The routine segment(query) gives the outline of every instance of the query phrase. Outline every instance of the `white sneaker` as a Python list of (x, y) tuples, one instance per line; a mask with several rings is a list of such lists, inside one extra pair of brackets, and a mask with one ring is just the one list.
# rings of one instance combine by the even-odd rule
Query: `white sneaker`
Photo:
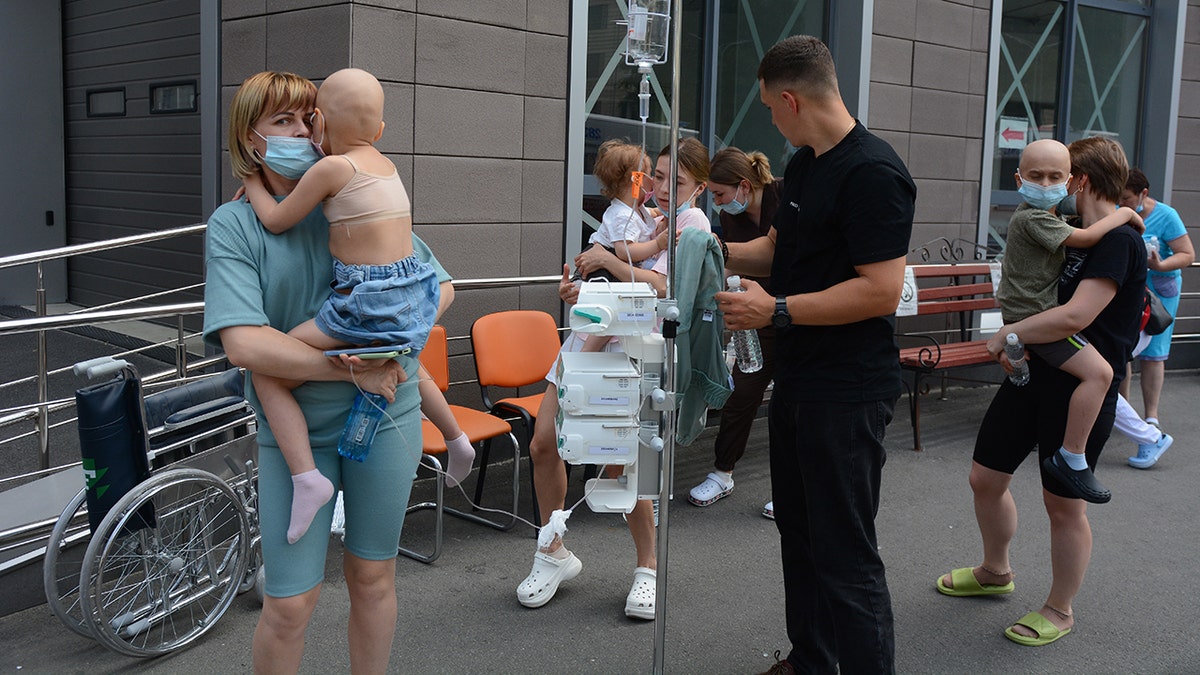
[(765, 504), (761, 512), (762, 516), (768, 519), (773, 520), (775, 519), (774, 512), (773, 504), (773, 500)]
[(716, 473), (709, 473), (703, 482), (696, 486), (690, 491), (688, 501), (694, 505), (702, 507), (710, 505), (732, 493), (734, 487), (734, 483), (731, 477), (727, 485)]
[(517, 590), (518, 601), (525, 607), (536, 608), (543, 606), (553, 598), (562, 582), (575, 578), (581, 571), (582, 565), (579, 559), (572, 553), (568, 552), (567, 557), (560, 559), (538, 550), (535, 554), (533, 566), (529, 575), (522, 581)]

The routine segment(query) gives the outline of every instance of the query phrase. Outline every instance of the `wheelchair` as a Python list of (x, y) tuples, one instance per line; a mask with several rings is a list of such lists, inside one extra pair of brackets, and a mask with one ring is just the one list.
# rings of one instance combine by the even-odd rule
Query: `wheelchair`
[[(79, 389), (76, 395), (86, 484), (67, 505), (51, 531), (43, 566), (43, 579), (49, 608), (70, 630), (93, 639), (116, 652), (136, 657), (155, 657), (188, 646), (212, 628), (239, 594), (255, 588), (261, 601), (262, 571), (257, 512), (255, 423), (253, 413), (243, 397), (243, 374), (236, 368), (212, 377), (190, 379), (182, 385), (143, 397), (137, 370), (127, 362), (106, 357), (76, 364), (75, 374), (108, 381)], [(103, 459), (88, 458), (99, 449), (109, 454)]]

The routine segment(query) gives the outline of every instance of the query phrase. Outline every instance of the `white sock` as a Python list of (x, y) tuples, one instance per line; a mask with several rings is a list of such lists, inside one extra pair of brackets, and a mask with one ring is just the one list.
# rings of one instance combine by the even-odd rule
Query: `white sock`
[(293, 488), (292, 506), (287, 538), (289, 544), (295, 544), (308, 530), (316, 513), (331, 499), (334, 493), (334, 485), (315, 468), (309, 471), (292, 476)]
[(1084, 454), (1074, 453), (1069, 451), (1063, 446), (1059, 451), (1062, 456), (1070, 468), (1074, 470), (1084, 470), (1088, 468), (1086, 457)]
[(1152, 417), (1147, 417), (1144, 421), (1148, 424), (1158, 427), (1159, 425), (1159, 419)]
[(475, 449), (464, 432), (458, 438), (446, 440), (448, 452), (445, 481), (448, 487), (456, 487), (461, 481), (467, 477), (472, 469), (475, 456)]
[(713, 473), (718, 476), (721, 480), (724, 486), (727, 488), (733, 483), (733, 475), (731, 471), (729, 472), (722, 471), (718, 469), (714, 469)]

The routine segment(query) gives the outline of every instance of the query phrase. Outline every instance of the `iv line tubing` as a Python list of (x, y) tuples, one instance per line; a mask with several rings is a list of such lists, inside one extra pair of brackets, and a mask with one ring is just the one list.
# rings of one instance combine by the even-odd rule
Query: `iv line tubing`
[[(667, 603), (666, 599), (668, 568), (668, 542), (670, 497), (673, 480), (673, 461), (677, 407), (673, 406), (665, 411), (663, 428), (662, 479), (660, 487), (660, 519), (656, 547), (657, 561), (655, 641), (654, 651), (653, 674), (660, 675), (664, 672), (664, 657)], [(682, 0), (674, 0), (672, 54), (671, 114), (670, 119), (670, 158), (671, 168), (670, 185), (671, 205), (677, 204), (678, 148), (680, 116), (679, 110), (681, 65)], [(676, 265), (676, 246), (674, 234), (676, 230), (676, 211), (672, 207), (668, 216), (668, 273), (666, 281), (666, 298), (674, 301), (674, 276)], [(674, 393), (676, 384), (675, 339), (673, 334), (665, 340), (667, 358), (663, 389)]]

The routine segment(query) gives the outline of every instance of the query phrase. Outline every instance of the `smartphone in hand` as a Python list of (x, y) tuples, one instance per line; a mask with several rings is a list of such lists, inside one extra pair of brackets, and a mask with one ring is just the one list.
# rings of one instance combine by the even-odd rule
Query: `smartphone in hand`
[(391, 359), (411, 352), (411, 347), (404, 345), (384, 345), (378, 346), (329, 350), (324, 352), (325, 356), (330, 357), (337, 357), (344, 354), (358, 357), (365, 360), (382, 359)]

